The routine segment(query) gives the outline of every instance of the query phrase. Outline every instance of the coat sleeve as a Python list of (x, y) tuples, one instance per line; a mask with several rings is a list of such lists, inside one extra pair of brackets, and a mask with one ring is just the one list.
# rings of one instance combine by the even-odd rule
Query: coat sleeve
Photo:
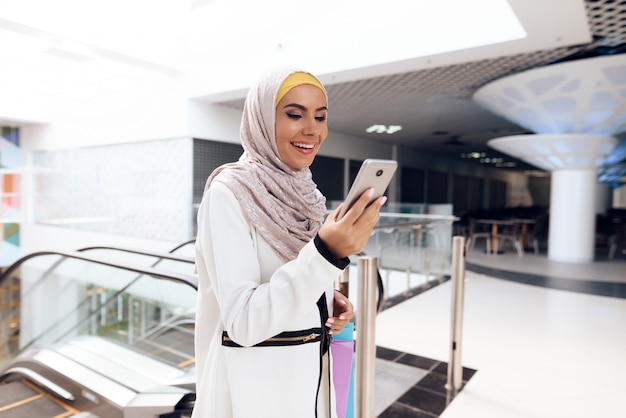
[[(312, 240), (303, 247), (296, 259), (281, 265), (264, 282), (261, 278), (262, 272), (255, 232), (248, 223), (236, 198), (227, 186), (215, 181), (205, 195), (198, 214), (197, 256), (204, 268), (199, 268), (200, 286), (211, 286), (216, 296), (223, 327), (234, 341), (243, 346), (251, 346), (291, 328), (298, 318), (309, 313), (322, 293), (332, 287), (334, 279), (341, 273), (341, 269), (320, 254)], [(202, 277), (205, 272), (208, 277)]]

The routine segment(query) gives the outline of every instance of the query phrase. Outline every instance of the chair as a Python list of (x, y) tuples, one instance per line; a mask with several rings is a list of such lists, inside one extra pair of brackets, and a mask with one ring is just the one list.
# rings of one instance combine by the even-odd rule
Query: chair
[(477, 222), (477, 219), (473, 218), (469, 218), (469, 232), (466, 244), (466, 251), (472, 250), (474, 246), (477, 239), (482, 238), (486, 238), (486, 251), (489, 252), (491, 251), (491, 232), (489, 229), (487, 224), (481, 224)]
[(626, 249), (626, 223), (615, 223), (614, 227), (613, 232), (609, 237), (609, 250), (608, 259), (613, 260), (618, 249)]
[(540, 241), (545, 244), (547, 242), (548, 224), (548, 215), (544, 214), (536, 217), (534, 222), (536, 223), (530, 224), (526, 235), (526, 241), (533, 244), (534, 254), (539, 254), (540, 250)]
[(501, 245), (504, 241), (508, 241), (512, 243), (517, 252), (518, 256), (521, 257), (524, 255), (524, 250), (522, 245), (521, 228), (521, 223), (516, 221), (508, 225), (504, 225), (501, 231), (498, 232), (496, 248), (499, 253)]

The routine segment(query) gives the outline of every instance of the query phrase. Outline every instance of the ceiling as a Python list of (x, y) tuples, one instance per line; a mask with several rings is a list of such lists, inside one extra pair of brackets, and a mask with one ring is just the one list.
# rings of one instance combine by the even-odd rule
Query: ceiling
[[(491, 162), (495, 158), (504, 158), (497, 167), (512, 170), (537, 170), (532, 166), (497, 152), (486, 145), (488, 139), (530, 132), (519, 126), (485, 110), (472, 101), (472, 94), (480, 87), (489, 82), (511, 74), (567, 60), (609, 54), (626, 53), (626, 0), (585, 0), (585, 6), (589, 29), (593, 37), (592, 43), (541, 50), (534, 52), (491, 58), (434, 68), (418, 70), (327, 85), (331, 110), (328, 127), (333, 131), (409, 147), (424, 153), (443, 155), (455, 159), (473, 152), (483, 153)], [(403, 129), (392, 134), (384, 133), (365, 133), (367, 129), (373, 122), (385, 125), (401, 125)], [(243, 105), (243, 98), (219, 102), (225, 106), (241, 109)], [(613, 163), (626, 162), (626, 154)], [(465, 159), (477, 163), (481, 159)], [(625, 139), (620, 146), (626, 148)]]
[[(457, 160), (469, 154), (482, 155), (482, 161), (506, 170), (536, 170), (532, 166), (497, 152), (485, 144), (492, 138), (527, 133), (523, 128), (485, 110), (472, 101), (472, 94), (483, 85), (508, 75), (570, 59), (626, 53), (626, 0), (507, 0), (528, 33), (525, 39), (347, 70), (320, 72), (307, 65), (327, 85), (331, 111), (329, 126), (331, 131), (412, 148), (421, 153), (435, 154)], [(63, 20), (50, 18), (63, 14), (59, 8), (41, 0), (38, 7), (30, 7), (24, 2), (0, 0), (0, 92), (0, 123), (11, 126), (48, 122), (51, 107), (61, 98), (88, 105), (100, 101), (105, 105), (115, 91), (124, 92), (149, 79), (162, 80), (179, 76), (187, 71), (174, 53), (174, 34), (185, 33), (183, 23), (173, 24), (176, 16), (186, 13), (182, 8), (184, 2), (169, 0), (160, 8), (148, 0), (137, 1), (137, 15), (117, 13), (128, 6), (126, 1), (118, 0), (86, 3), (70, 0), (61, 1), (77, 18)], [(203, 83), (217, 79), (223, 91), (215, 91), (200, 83), (187, 97), (198, 99), (241, 110), (247, 88), (244, 84), (231, 87), (219, 76), (206, 76), (208, 70), (221, 68), (224, 75), (235, 71), (225, 64), (234, 56), (226, 41), (218, 38), (213, 46), (223, 46), (226, 54), (216, 66), (216, 51), (194, 50), (195, 63), (206, 66), (193, 70)], [(201, 47), (204, 43), (212, 6), (227, 5), (230, 1), (190, 0), (195, 14), (198, 33), (192, 31), (184, 41), (194, 39)], [(622, 136), (621, 143), (609, 158), (614, 172), (626, 174), (626, 137)], [(224, 22), (233, 38), (250, 40), (238, 18), (243, 13), (234, 6), (233, 17)], [(395, 133), (365, 133), (372, 124), (399, 125), (403, 128)], [(441, 17), (442, 33), (434, 36), (457, 38), (464, 32), (455, 33), (445, 16)], [(133, 16), (144, 16), (146, 23), (150, 18), (155, 22), (139, 31)], [(110, 31), (109, 20), (102, 18), (110, 3), (109, 19), (117, 19), (116, 31)], [(354, 22), (362, 33), (374, 28), (367, 22)], [(53, 48), (68, 41), (81, 41), (72, 48)], [(270, 61), (278, 56), (268, 49), (260, 52)], [(149, 54), (138, 52), (140, 46), (149, 46)], [(336, 36), (338, 28), (326, 28)], [(24, 4), (19, 11), (8, 8)], [(479, 165), (481, 159), (466, 159)], [(147, 7), (152, 11), (149, 17), (144, 14)], [(224, 16), (213, 16), (214, 23)], [(499, 15), (492, 13), (491, 19), (498, 19)], [(344, 16), (336, 16), (338, 25)], [(163, 22), (167, 22), (168, 32), (164, 30)]]

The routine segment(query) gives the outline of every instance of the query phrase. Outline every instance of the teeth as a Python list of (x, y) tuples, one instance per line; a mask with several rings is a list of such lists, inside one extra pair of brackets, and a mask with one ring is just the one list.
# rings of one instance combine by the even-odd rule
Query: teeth
[(295, 146), (300, 148), (309, 149), (313, 149), (314, 147), (314, 145), (313, 144), (295, 143), (291, 143)]

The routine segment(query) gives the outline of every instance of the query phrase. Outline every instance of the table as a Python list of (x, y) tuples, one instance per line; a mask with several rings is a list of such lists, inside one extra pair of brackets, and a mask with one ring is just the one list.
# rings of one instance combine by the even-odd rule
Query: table
[(515, 225), (516, 221), (512, 220), (492, 219), (478, 219), (476, 222), (486, 224), (492, 224), (491, 231), (491, 253), (497, 254), (498, 243), (497, 241), (498, 233), (498, 229), (500, 225)]

